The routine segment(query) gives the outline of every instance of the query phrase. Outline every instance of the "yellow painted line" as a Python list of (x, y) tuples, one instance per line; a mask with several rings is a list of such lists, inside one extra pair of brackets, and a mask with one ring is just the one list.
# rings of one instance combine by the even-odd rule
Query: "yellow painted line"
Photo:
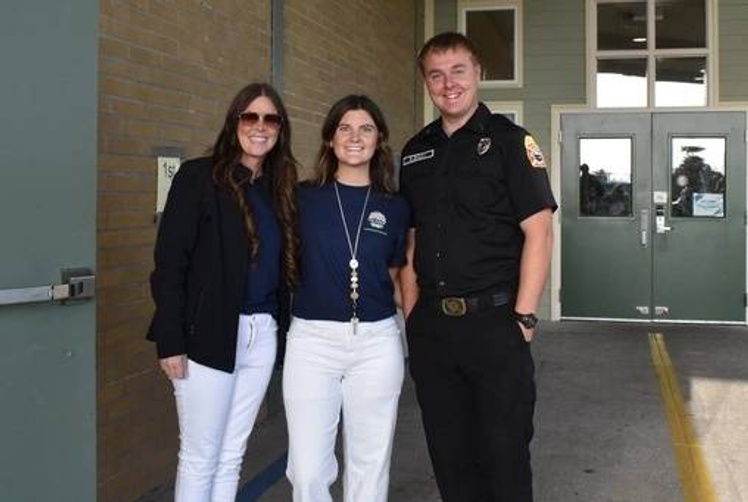
[(686, 502), (718, 502), (715, 494), (700, 444), (690, 417), (685, 407), (683, 398), (678, 385), (675, 370), (667, 351), (663, 333), (649, 333), (649, 339), (653, 363), (658, 374), (662, 396), (664, 402), (684, 497)]

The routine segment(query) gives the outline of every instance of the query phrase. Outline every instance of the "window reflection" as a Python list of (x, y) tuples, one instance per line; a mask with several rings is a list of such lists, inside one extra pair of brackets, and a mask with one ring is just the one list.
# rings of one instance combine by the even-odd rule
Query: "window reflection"
[(643, 2), (626, 2), (611, 4), (599, 4), (597, 8), (597, 25), (598, 29), (597, 40), (597, 50), (609, 50), (646, 49), (647, 24), (646, 17), (647, 5)]
[(481, 60), (483, 73), (482, 78), (488, 81), (513, 81), (517, 79), (515, 58), (516, 54), (515, 11), (511, 9), (492, 9), (470, 9), (465, 11), (465, 26), (466, 34), (473, 42)]
[(632, 144), (630, 138), (585, 138), (580, 140), (579, 205), (579, 216), (599, 216), (628, 217), (632, 216)]
[(707, 91), (706, 58), (702, 57), (692, 58), (657, 58), (656, 68), (655, 101), (655, 106), (705, 106), (707, 102)]
[(595, 54), (594, 77), (595, 106), (599, 108), (672, 107), (703, 107), (709, 104), (709, 85), (707, 72), (711, 50), (708, 43), (708, 19), (712, 12), (711, 2), (707, 0), (588, 0), (595, 6), (594, 21), (587, 21), (596, 31), (592, 40)]
[(647, 107), (647, 59), (635, 59), (602, 59), (597, 62), (597, 107)]
[(656, 48), (661, 49), (706, 48), (706, 0), (656, 0)]
[(721, 218), (725, 216), (725, 195), (726, 191), (725, 162), (726, 138), (684, 137), (674, 137), (671, 141), (671, 216), (676, 217), (714, 217)]

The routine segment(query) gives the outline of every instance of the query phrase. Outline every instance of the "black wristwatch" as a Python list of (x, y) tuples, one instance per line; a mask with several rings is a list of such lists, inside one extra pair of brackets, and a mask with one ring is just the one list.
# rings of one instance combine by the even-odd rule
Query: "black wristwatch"
[(537, 326), (538, 322), (538, 318), (534, 313), (530, 313), (524, 314), (513, 311), (513, 318), (523, 326), (527, 329), (533, 329)]

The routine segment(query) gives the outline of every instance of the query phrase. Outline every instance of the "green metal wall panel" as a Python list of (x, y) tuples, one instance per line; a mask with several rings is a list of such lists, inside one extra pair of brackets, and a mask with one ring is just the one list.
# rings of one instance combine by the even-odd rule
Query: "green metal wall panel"
[[(6, 0), (0, 3), (0, 60), (4, 62), (0, 90), (4, 118), (0, 126), (0, 150), (4, 154), (0, 187), (0, 228), (4, 229), (0, 251), (0, 290), (41, 287), (60, 281), (60, 268), (85, 267), (95, 269), (96, 251), (97, 46), (99, 3), (94, 0)], [(96, 499), (96, 411), (95, 302), (90, 300), (74, 305), (32, 304), (0, 305), (0, 337), (4, 346), (0, 362), (0, 423), (3, 440), (0, 450), (0, 501), (92, 501)]]

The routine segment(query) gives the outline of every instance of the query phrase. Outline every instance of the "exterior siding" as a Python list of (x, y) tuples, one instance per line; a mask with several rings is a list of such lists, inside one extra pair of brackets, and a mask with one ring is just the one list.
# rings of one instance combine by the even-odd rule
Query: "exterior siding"
[[(139, 0), (127, 2), (102, 1), (99, 22), (99, 72), (97, 286), (98, 501), (130, 501), (146, 495), (167, 492), (174, 478), (177, 447), (177, 422), (171, 387), (159, 370), (153, 345), (143, 339), (153, 310), (148, 283), (156, 231), (154, 220), (156, 197), (156, 151), (174, 151), (184, 159), (202, 154), (214, 141), (230, 99), (240, 87), (253, 80), (271, 80), (271, 2), (256, 0), (238, 2), (178, 0), (170, 3)], [(393, 146), (397, 150), (416, 128), (413, 51), (415, 46), (416, 3), (381, 0), (348, 2), (290, 0), (285, 3), (284, 30), (284, 95), (292, 121), (295, 154), (306, 166), (310, 165), (317, 147), (322, 118), (333, 101), (349, 92), (368, 93), (382, 106), (390, 125)], [(276, 397), (261, 413), (259, 423), (271, 409)]]
[[(520, 88), (486, 89), (481, 90), (481, 99), (485, 101), (522, 101), (524, 105), (523, 125), (532, 131), (544, 151), (550, 154), (550, 106), (556, 104), (584, 104), (586, 100), (585, 87), (585, 0), (522, 0), (523, 34), (523, 51), (521, 55), (523, 66), (523, 84)], [(455, 0), (435, 0), (436, 32), (457, 29), (457, 12)]]
[(748, 101), (748, 4), (743, 0), (721, 0), (719, 4), (719, 77), (720, 81), (719, 94), (719, 102), (740, 101)]

